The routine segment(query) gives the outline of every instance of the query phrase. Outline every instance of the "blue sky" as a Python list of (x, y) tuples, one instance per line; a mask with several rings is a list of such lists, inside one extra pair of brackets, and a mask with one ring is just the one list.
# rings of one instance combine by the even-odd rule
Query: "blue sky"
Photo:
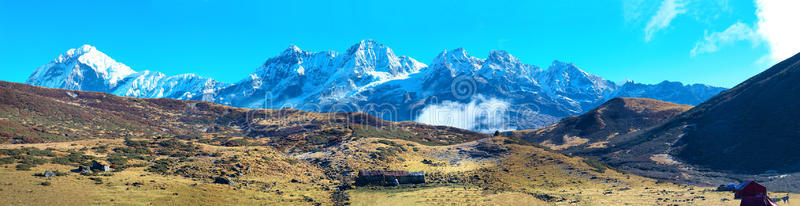
[(485, 58), (490, 50), (506, 50), (526, 63), (546, 68), (554, 60), (573, 62), (586, 71), (613, 81), (628, 79), (646, 83), (656, 83), (666, 80), (730, 87), (765, 69), (770, 65), (799, 51), (797, 20), (798, 1), (638, 0), (536, 1), (286, 1), (185, 0), (181, 1), (22, 1), (0, 0), (0, 58), (1, 80), (23, 82), (34, 69), (50, 61), (68, 49), (90, 44), (117, 60), (138, 71), (153, 70), (169, 74), (194, 73), (227, 82), (235, 82), (245, 77), (268, 58), (276, 55), (291, 44), (310, 51), (335, 50), (341, 52), (362, 39), (373, 39), (392, 48), (396, 54), (410, 56), (427, 64), (442, 50), (462, 47), (476, 57)]

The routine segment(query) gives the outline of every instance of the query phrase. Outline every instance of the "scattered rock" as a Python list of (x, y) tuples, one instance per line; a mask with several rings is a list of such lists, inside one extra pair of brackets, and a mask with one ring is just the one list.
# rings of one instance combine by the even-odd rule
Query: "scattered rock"
[(44, 177), (50, 178), (55, 176), (57, 175), (53, 172), (49, 170), (46, 170), (43, 174)]
[(233, 186), (235, 185), (235, 181), (229, 178), (220, 176), (215, 178), (214, 183), (221, 184), (227, 184), (231, 186)]

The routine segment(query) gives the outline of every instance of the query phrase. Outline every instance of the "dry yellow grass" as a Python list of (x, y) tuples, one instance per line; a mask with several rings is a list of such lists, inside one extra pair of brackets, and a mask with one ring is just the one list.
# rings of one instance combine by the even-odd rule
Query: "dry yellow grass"
[[(48, 170), (68, 171), (74, 167), (50, 164), (37, 166), (31, 171), (17, 171), (12, 164), (0, 166), (0, 197), (3, 205), (147, 205), (291, 205), (332, 204), (333, 187), (341, 183), (323, 176), (325, 169), (302, 161), (290, 164), (284, 161), (295, 157), (302, 160), (321, 158), (332, 160), (331, 167), (346, 166), (353, 169), (379, 169), (425, 171), (434, 183), (415, 186), (391, 187), (361, 187), (345, 191), (352, 205), (676, 205), (738, 205), (731, 192), (715, 192), (714, 188), (686, 186), (669, 183), (658, 183), (654, 180), (607, 169), (602, 173), (583, 162), (583, 158), (566, 156), (531, 146), (505, 143), (508, 139), (504, 137), (493, 137), (479, 142), (501, 145), (508, 150), (503, 155), (484, 158), (470, 157), (466, 151), (474, 151), (479, 141), (446, 146), (429, 146), (403, 140), (390, 140), (396, 145), (406, 148), (387, 160), (377, 160), (368, 156), (380, 147), (389, 147), (383, 138), (360, 138), (326, 150), (314, 153), (297, 153), (293, 157), (269, 147), (258, 146), (246, 147), (224, 147), (197, 143), (203, 151), (222, 153), (221, 159), (238, 156), (239, 163), (253, 168), (237, 179), (242, 182), (255, 182), (259, 184), (237, 187), (211, 183), (210, 179), (195, 179), (171, 175), (165, 176), (144, 171), (145, 167), (133, 167), (109, 176), (95, 176), (102, 179), (103, 184), (97, 184), (87, 176), (74, 173), (49, 179), (33, 175)], [(35, 147), (39, 148), (74, 149), (103, 145), (119, 146), (124, 143), (120, 140), (84, 140), (75, 142), (14, 145), (0, 145), (0, 148)], [(214, 166), (212, 157), (200, 157), (195, 161), (183, 164), (204, 168)], [(432, 160), (435, 164), (424, 164), (421, 160)], [(52, 182), (49, 187), (40, 184), (45, 181)], [(789, 194), (794, 199), (800, 199), (798, 194)], [(786, 194), (769, 194), (775, 198)], [(298, 179), (296, 184), (289, 179)]]
[[(110, 205), (144, 205), (148, 204), (159, 205), (273, 205), (277, 204), (310, 205), (314, 203), (329, 203), (330, 192), (325, 190), (331, 186), (330, 181), (322, 180), (321, 170), (304, 162), (290, 164), (284, 161), (291, 158), (268, 147), (223, 147), (199, 144), (203, 150), (209, 152), (220, 152), (223, 159), (239, 155), (239, 164), (246, 165), (254, 169), (239, 178), (236, 187), (220, 184), (213, 184), (212, 180), (203, 178), (195, 179), (172, 175), (163, 175), (146, 172), (146, 167), (132, 167), (120, 172), (107, 172), (108, 176), (85, 176), (69, 171), (67, 176), (60, 176), (48, 178), (34, 176), (48, 170), (68, 171), (76, 167), (54, 164), (46, 164), (35, 167), (30, 171), (17, 171), (13, 164), (3, 165), (0, 169), (0, 200), (0, 204), (19, 205)], [(100, 145), (114, 147), (123, 145), (122, 140), (84, 140), (75, 142), (10, 145), (0, 145), (4, 148), (33, 147), (40, 148), (75, 149)], [(210, 168), (214, 166), (213, 160), (206, 157), (200, 157), (194, 161), (180, 164), (202, 168)], [(102, 184), (98, 184), (89, 178), (102, 178)], [(254, 183), (248, 186), (243, 185), (244, 181)], [(45, 181), (50, 182), (49, 186), (40, 185)], [(290, 179), (298, 179), (298, 183), (291, 183)], [(312, 180), (321, 179), (313, 184)], [(91, 153), (96, 156), (104, 155)]]
[[(282, 195), (274, 193), (253, 190), (245, 188), (235, 190), (229, 186), (202, 182), (180, 177), (155, 175), (147, 173), (135, 168), (121, 172), (116, 173), (112, 176), (96, 176), (103, 179), (103, 184), (97, 184), (87, 176), (83, 176), (73, 173), (67, 176), (54, 177), (49, 179), (34, 176), (35, 173), (40, 173), (46, 169), (58, 169), (65, 172), (69, 168), (65, 166), (48, 164), (37, 167), (35, 171), (17, 171), (11, 168), (0, 168), (0, 177), (4, 177), (0, 184), (0, 199), (4, 200), (2, 204), (11, 205), (127, 205), (250, 205), (275, 204), (311, 204), (302, 199), (303, 195), (317, 196), (311, 191), (288, 191)], [(50, 186), (40, 185), (45, 181), (51, 182)], [(142, 183), (142, 186), (132, 186), (134, 182)]]
[(516, 192), (496, 192), (477, 189), (468, 189), (453, 187), (433, 187), (435, 188), (415, 189), (387, 189), (383, 190), (365, 189), (357, 189), (349, 192), (352, 201), (352, 205), (360, 206), (361, 205), (429, 205), (546, 205), (547, 203), (532, 196), (527, 194)]

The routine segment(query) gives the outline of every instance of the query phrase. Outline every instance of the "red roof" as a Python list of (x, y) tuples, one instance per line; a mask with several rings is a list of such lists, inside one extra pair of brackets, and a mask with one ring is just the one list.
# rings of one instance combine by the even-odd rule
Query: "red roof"
[(359, 171), (359, 176), (408, 176), (408, 172), (406, 171), (391, 171), (373, 170), (363, 170)]
[(763, 186), (753, 181), (745, 181), (740, 185), (736, 187), (735, 198), (738, 199), (743, 197), (754, 196), (766, 196), (767, 192), (766, 187)]

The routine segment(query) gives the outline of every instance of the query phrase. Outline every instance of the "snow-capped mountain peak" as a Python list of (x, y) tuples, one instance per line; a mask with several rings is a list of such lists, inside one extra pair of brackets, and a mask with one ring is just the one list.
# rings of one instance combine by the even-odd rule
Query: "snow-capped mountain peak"
[(88, 65), (97, 72), (103, 74), (108, 80), (111, 85), (116, 85), (117, 82), (127, 76), (136, 72), (126, 65), (117, 62), (91, 45), (84, 45), (76, 49), (71, 49), (65, 54), (59, 56), (59, 60), (64, 61), (76, 57), (79, 62)]
[[(417, 72), (419, 68), (413, 67), (419, 63), (412, 63), (417, 60), (407, 57), (399, 57), (395, 55), (392, 49), (373, 40), (363, 40), (349, 48), (344, 56), (342, 67), (347, 68), (352, 68), (353, 72), (365, 74), (384, 80), (387, 78), (393, 78), (394, 76)], [(407, 61), (405, 65), (402, 61)]]
[(521, 63), (521, 61), (504, 50), (494, 50), (490, 51), (489, 55), (483, 63), (483, 67), (479, 73), (480, 74), (487, 78), (492, 77), (521, 78), (531, 78), (535, 72), (538, 72), (538, 67)]
[(451, 76), (467, 73), (473, 73), (481, 67), (483, 60), (469, 55), (465, 49), (461, 48), (450, 50), (445, 50), (439, 53), (434, 59), (431, 64), (432, 69), (445, 69), (449, 72)]
[[(104, 53), (89, 45), (84, 45), (78, 48), (73, 48), (62, 54), (46, 65), (40, 67), (28, 78), (27, 83), (42, 86), (73, 89), (81, 89), (93, 91), (107, 91), (108, 88), (113, 88), (124, 78), (136, 72), (129, 67), (112, 59)], [(89, 86), (89, 88), (84, 88), (84, 86)]]
[[(613, 97), (647, 97), (687, 104), (696, 104), (719, 92), (722, 88), (666, 82), (654, 85), (629, 82), (620, 85), (584, 71), (571, 63), (555, 61), (545, 71), (534, 65), (524, 64), (521, 60), (502, 50), (491, 51), (485, 60), (471, 56), (462, 48), (442, 51), (428, 66), (410, 57), (396, 55), (392, 49), (373, 40), (362, 40), (340, 53), (333, 51), (310, 52), (292, 45), (266, 61), (247, 77), (235, 84), (222, 83), (192, 74), (170, 76), (154, 71), (136, 72), (89, 45), (69, 50), (51, 62), (37, 69), (28, 80), (29, 84), (48, 87), (90, 91), (101, 91), (123, 96), (201, 100), (248, 108), (278, 108), (289, 107), (325, 112), (343, 106), (351, 108), (337, 111), (358, 111), (364, 105), (388, 105), (397, 110), (391, 120), (413, 120), (427, 123), (460, 126), (465, 129), (485, 130), (487, 125), (493, 127), (527, 129), (547, 125), (563, 117), (582, 113)], [(533, 116), (525, 116), (526, 121), (500, 125), (494, 117), (460, 113), (490, 105), (503, 109), (487, 113), (503, 112), (513, 116), (523, 115), (517, 109)], [(423, 114), (440, 114), (443, 108), (457, 120), (427, 122), (438, 117), (428, 117)], [(467, 125), (451, 124), (458, 121), (468, 121)]]
[(542, 72), (538, 75), (537, 80), (542, 86), (543, 90), (550, 96), (563, 100), (568, 104), (577, 105), (587, 105), (590, 103), (597, 102), (602, 100), (609, 99), (618, 86), (613, 82), (592, 74), (585, 72), (572, 63), (569, 63), (555, 60), (548, 69)]
[(139, 97), (158, 98), (166, 97), (171, 98), (196, 99), (207, 93), (216, 91), (219, 87), (228, 85), (223, 83), (219, 83), (209, 78), (200, 77), (193, 74), (187, 74), (172, 76), (167, 76), (160, 72), (153, 72), (149, 71), (137, 72), (125, 65), (116, 61), (96, 48), (90, 45), (84, 45), (78, 48), (70, 49), (49, 63), (40, 67), (28, 78), (27, 83), (40, 86), (78, 90), (107, 92), (118, 95)]
[(503, 50), (494, 50), (490, 51), (489, 55), (486, 60), (488, 62), (498, 63), (509, 64), (520, 64), (520, 60), (508, 53), (507, 51)]
[(299, 53), (304, 52), (297, 46), (292, 44), (283, 51), (282, 54)]

